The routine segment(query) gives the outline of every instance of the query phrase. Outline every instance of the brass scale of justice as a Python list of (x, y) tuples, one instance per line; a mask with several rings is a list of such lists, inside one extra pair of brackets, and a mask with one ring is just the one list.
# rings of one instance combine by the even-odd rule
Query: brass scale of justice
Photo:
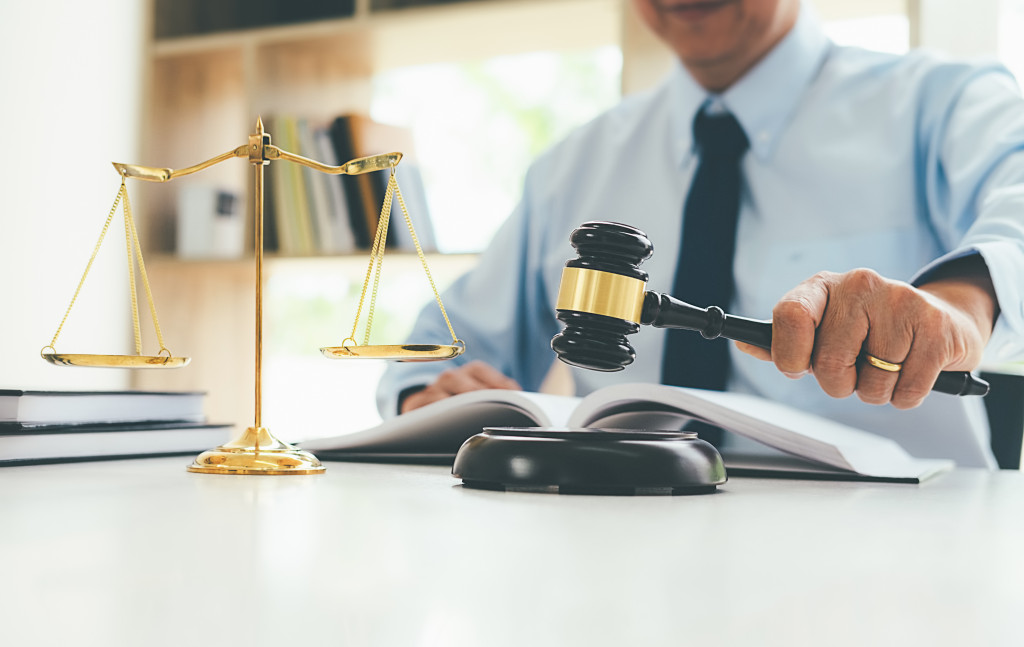
[[(351, 334), (338, 346), (321, 348), (322, 355), (332, 359), (378, 359), (400, 361), (434, 361), (454, 358), (465, 351), (465, 344), (456, 336), (433, 279), (397, 182), (396, 168), (403, 156), (399, 151), (355, 159), (338, 166), (331, 166), (275, 147), (258, 117), (254, 133), (249, 135), (247, 144), (190, 167), (178, 170), (129, 164), (113, 163), (121, 178), (121, 184), (98, 240), (65, 314), (50, 343), (41, 350), (42, 359), (59, 366), (126, 368), (178, 368), (188, 365), (190, 357), (174, 357), (164, 342), (128, 196), (126, 181), (132, 179), (154, 182), (165, 182), (198, 172), (232, 158), (245, 158), (254, 168), (254, 217), (256, 277), (255, 344), (255, 424), (229, 443), (200, 454), (188, 468), (190, 472), (223, 474), (316, 474), (326, 470), (321, 462), (310, 453), (277, 439), (261, 422), (262, 327), (263, 315), (262, 291), (264, 167), (273, 161), (286, 161), (302, 165), (323, 173), (355, 175), (386, 170), (390, 173)], [(58, 353), (55, 346), (108, 231), (119, 204), (123, 209), (136, 355), (78, 354)], [(396, 197), (423, 268), (452, 339), (451, 344), (370, 345), (369, 341), (392, 205)], [(136, 258), (160, 349), (156, 355), (142, 355), (142, 348), (135, 274)], [(363, 342), (359, 344), (355, 339), (368, 290), (371, 294)]]

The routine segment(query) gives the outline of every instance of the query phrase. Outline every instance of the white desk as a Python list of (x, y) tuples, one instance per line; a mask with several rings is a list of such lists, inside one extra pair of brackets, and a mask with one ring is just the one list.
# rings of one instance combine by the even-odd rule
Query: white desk
[(732, 479), (715, 495), (690, 497), (599, 497), (477, 491), (462, 488), (444, 467), (330, 463), (324, 476), (238, 477), (186, 473), (184, 458), (0, 469), (0, 644), (13, 647), (34, 645), (183, 646), (225, 643), (244, 645), (459, 646), (632, 645), (938, 645), (983, 646), (1024, 644), (1024, 473), (959, 471), (920, 486)]

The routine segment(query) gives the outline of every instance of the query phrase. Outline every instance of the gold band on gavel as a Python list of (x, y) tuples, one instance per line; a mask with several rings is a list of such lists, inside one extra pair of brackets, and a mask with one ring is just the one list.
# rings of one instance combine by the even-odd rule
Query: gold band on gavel
[(630, 321), (636, 323), (640, 322), (646, 283), (638, 279), (604, 271), (571, 267), (565, 267), (563, 271), (558, 296), (556, 302), (556, 309), (592, 313)]

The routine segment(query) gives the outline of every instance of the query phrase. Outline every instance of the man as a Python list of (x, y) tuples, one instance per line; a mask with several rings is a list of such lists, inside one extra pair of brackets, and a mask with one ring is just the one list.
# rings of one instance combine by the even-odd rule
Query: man
[[(483, 388), (537, 388), (553, 359), (547, 343), (559, 328), (553, 308), (563, 263), (574, 256), (567, 242), (569, 232), (585, 220), (625, 221), (649, 234), (656, 251), (643, 268), (652, 276), (648, 288), (686, 298), (684, 281), (706, 281), (707, 276), (673, 278), (706, 234), (686, 229), (691, 198), (698, 189), (701, 160), (717, 150), (698, 141), (701, 119), (723, 117), (736, 123), (744, 147), (737, 151), (738, 213), (731, 233), (730, 298), (720, 306), (741, 316), (774, 318), (772, 352), (738, 344), (728, 359), (727, 388), (755, 393), (892, 437), (917, 456), (954, 458), (962, 465), (992, 466), (981, 400), (929, 394), (941, 370), (972, 370), (982, 362), (1024, 359), (1024, 132), (1024, 104), (1010, 76), (1001, 67), (951, 63), (918, 52), (901, 57), (839, 47), (828, 41), (812, 11), (797, 0), (634, 0), (649, 27), (675, 51), (681, 64), (664, 84), (648, 94), (628, 98), (548, 151), (529, 169), (521, 202), (477, 267), (444, 296), (456, 330), (470, 349), (460, 366), (404, 365), (391, 366), (380, 387), (380, 406), (385, 415), (408, 410), (459, 392)], [(636, 363), (617, 375), (573, 371), (580, 394), (614, 381), (660, 381), (670, 363), (686, 361), (668, 348), (664, 331), (646, 329), (635, 335)], [(413, 340), (445, 338), (440, 316), (425, 310), (417, 324)], [(857, 360), (864, 352), (884, 361), (874, 366)]]

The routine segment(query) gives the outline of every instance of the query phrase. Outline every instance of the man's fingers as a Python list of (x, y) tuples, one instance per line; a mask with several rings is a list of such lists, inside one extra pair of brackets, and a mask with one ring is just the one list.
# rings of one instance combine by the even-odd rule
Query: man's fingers
[(475, 361), (462, 366), (444, 371), (438, 377), (435, 383), (439, 388), (450, 395), (476, 390), (494, 388), (516, 388), (508, 386), (509, 380), (494, 368), (481, 361)]
[(938, 376), (939, 368), (928, 356), (929, 352), (920, 345), (911, 348), (907, 357), (902, 363), (897, 382), (890, 399), (891, 404), (898, 409), (907, 409), (919, 406), (929, 394)]
[(477, 384), (482, 385), (479, 388), (522, 390), (522, 387), (514, 380), (505, 375), (490, 365), (482, 361), (476, 360), (465, 365), (463, 369)]
[[(879, 405), (887, 403), (891, 400), (898, 382), (901, 378), (900, 371), (887, 370), (886, 364), (905, 365), (905, 363), (894, 360), (882, 360), (881, 366), (872, 364), (869, 360), (869, 355), (866, 353), (860, 357), (856, 367), (857, 372), (856, 387), (857, 396), (865, 403)], [(878, 360), (883, 358), (879, 355), (870, 355)], [(890, 354), (889, 357), (898, 357)], [(902, 358), (902, 354), (898, 356)]]
[(781, 298), (773, 310), (772, 347), (770, 356), (780, 371), (791, 377), (798, 377), (807, 373), (811, 368), (812, 355), (814, 350), (815, 333), (829, 303), (829, 288), (833, 278), (832, 273), (822, 272), (800, 284)]
[(899, 378), (898, 374), (865, 362), (865, 352), (889, 363), (901, 363), (908, 355), (914, 336), (912, 318), (907, 316), (907, 298), (913, 298), (910, 287), (902, 283), (891, 281), (868, 269), (856, 269), (842, 275), (832, 289), (829, 306), (818, 332), (813, 363), (816, 376), (825, 392), (835, 397), (846, 397), (856, 391), (862, 401), (873, 404), (884, 404), (890, 401)]
[(477, 360), (462, 366), (447, 370), (441, 373), (433, 383), (418, 391), (408, 395), (402, 403), (401, 413), (404, 413), (457, 394), (484, 389), (498, 389), (521, 390), (521, 385), (484, 362)]
[(405, 397), (401, 404), (401, 408), (400, 413), (405, 413), (451, 396), (434, 385), (432, 385), (412, 393)]
[(741, 351), (758, 359), (765, 361), (771, 361), (772, 357), (770, 351), (754, 345), (748, 344), (744, 342), (736, 341), (735, 346)]

